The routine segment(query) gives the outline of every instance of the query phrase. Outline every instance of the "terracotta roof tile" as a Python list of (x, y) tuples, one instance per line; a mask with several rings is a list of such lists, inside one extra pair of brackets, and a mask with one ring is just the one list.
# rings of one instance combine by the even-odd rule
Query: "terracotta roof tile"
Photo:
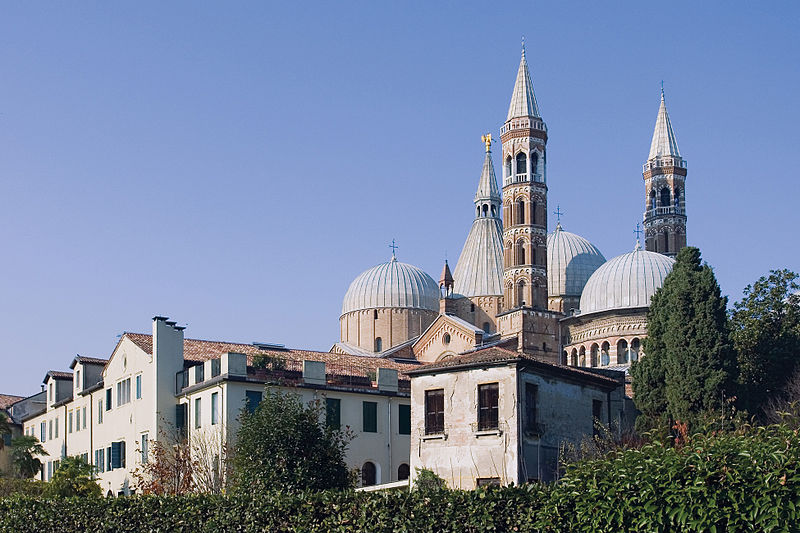
[[(333, 366), (337, 366), (343, 369), (348, 368), (358, 375), (365, 375), (370, 372), (374, 372), (378, 368), (386, 368), (398, 370), (401, 378), (405, 378), (405, 372), (419, 367), (419, 364), (399, 363), (389, 359), (317, 351), (293, 349), (277, 350), (263, 349), (251, 344), (245, 344), (194, 339), (184, 339), (184, 360), (202, 362), (212, 359), (217, 359), (223, 354), (229, 352), (241, 353), (247, 356), (248, 366), (252, 366), (254, 357), (258, 355), (289, 361), (300, 362), (304, 360), (322, 361)], [(125, 333), (124, 337), (128, 338), (148, 354), (152, 354), (152, 335), (133, 333)]]
[(83, 363), (94, 364), (100, 364), (104, 365), (109, 361), (106, 359), (96, 358), (92, 357), (80, 356), (80, 355), (75, 358), (79, 360), (79, 361)]
[(9, 408), (13, 404), (20, 400), (24, 399), (23, 397), (12, 395), (4, 394), (0, 394), (0, 410), (4, 410)]
[(51, 370), (47, 372), (46, 377), (49, 376), (58, 379), (66, 379), (73, 380), (73, 373), (71, 372), (59, 371), (55, 370)]

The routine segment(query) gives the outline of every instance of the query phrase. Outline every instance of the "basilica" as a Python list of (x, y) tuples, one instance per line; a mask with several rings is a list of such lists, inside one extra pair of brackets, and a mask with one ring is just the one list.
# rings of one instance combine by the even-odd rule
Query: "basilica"
[(505, 121), (499, 133), (502, 147), (502, 185), (499, 189), (492, 156), (492, 134), (484, 135), (485, 157), (472, 209), (475, 217), (454, 270), (445, 262), (438, 283), (420, 268), (392, 259), (363, 272), (351, 284), (344, 297), (340, 321), (340, 340), (330, 350), (335, 353), (432, 363), (490, 347), (497, 347), (529, 355), (554, 364), (626, 371), (642, 354), (642, 341), (647, 332), (646, 316), (651, 298), (670, 271), (678, 250), (686, 245), (685, 182), (687, 162), (681, 157), (662, 93), (649, 155), (643, 166), (644, 202), (644, 249), (638, 241), (632, 251), (607, 260), (596, 246), (581, 236), (564, 230), (559, 222), (550, 234), (547, 227), (547, 125), (540, 115), (524, 48)]

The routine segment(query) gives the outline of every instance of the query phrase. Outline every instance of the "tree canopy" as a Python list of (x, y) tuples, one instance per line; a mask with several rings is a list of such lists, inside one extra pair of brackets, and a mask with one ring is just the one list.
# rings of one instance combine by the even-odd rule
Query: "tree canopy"
[(93, 479), (94, 467), (83, 459), (79, 457), (65, 457), (61, 461), (59, 466), (48, 483), (44, 486), (44, 497), (99, 497), (103, 494), (100, 487)]
[(762, 417), (767, 403), (782, 396), (788, 380), (798, 367), (797, 363), (800, 358), (800, 296), (796, 273), (784, 269), (772, 271), (744, 289), (742, 300), (734, 304), (734, 309), (731, 314), (731, 337), (737, 353), (739, 368), (740, 400), (741, 406), (757, 417)]
[(648, 335), (644, 342), (644, 355), (639, 363), (634, 364), (632, 370), (635, 403), (644, 415), (637, 425), (640, 429), (663, 427), (664, 419), (677, 420), (694, 424), (709, 412), (722, 410), (727, 398), (734, 396), (737, 367), (735, 353), (730, 343), (727, 316), (727, 298), (723, 297), (711, 267), (702, 263), (699, 248), (687, 247), (680, 250), (672, 271), (652, 299), (648, 314)]
[(4, 412), (0, 412), (0, 451), (4, 448), (5, 443), (4, 436), (10, 434), (11, 434), (11, 429), (7, 417)]
[(350, 438), (349, 430), (331, 427), (325, 424), (324, 410), (318, 401), (304, 404), (298, 395), (266, 389), (262, 400), (252, 413), (246, 410), (242, 411), (240, 428), (238, 432), (234, 458), (234, 476), (235, 490), (242, 492), (282, 490), (345, 488), (351, 484), (351, 477), (344, 460), (346, 448)]
[(46, 456), (48, 454), (35, 436), (27, 435), (23, 435), (12, 440), (11, 445), (11, 460), (19, 475), (24, 478), (30, 478), (36, 475), (42, 469), (42, 462), (35, 456)]

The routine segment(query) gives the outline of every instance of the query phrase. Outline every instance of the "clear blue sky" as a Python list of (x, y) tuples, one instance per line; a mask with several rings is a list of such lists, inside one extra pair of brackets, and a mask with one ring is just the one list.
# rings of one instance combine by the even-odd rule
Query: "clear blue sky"
[(714, 268), (724, 293), (738, 300), (744, 287), (772, 268), (800, 269), (798, 178), (800, 55), (800, 3), (796, 2), (399, 2), (3, 2), (0, 17), (0, 316), (0, 393), (35, 393), (47, 369), (66, 369), (74, 354), (108, 357), (122, 331), (150, 332), (150, 317), (160, 313), (188, 325), (188, 337), (250, 342), (267, 341), (326, 351), (337, 339), (341, 300), (351, 280), (360, 272), (390, 257), (389, 242), (397, 238), (399, 259), (419, 266), (438, 279), (445, 253), (455, 263), (470, 226), (483, 153), (480, 135), (488, 130), (499, 136), (518, 66), (521, 35), (525, 35), (537, 98), (549, 131), (549, 205), (562, 207), (564, 228), (589, 238), (609, 258), (632, 249), (643, 206), (642, 164), (647, 156), (663, 78), (672, 122), (689, 169), (687, 181), (688, 239)]

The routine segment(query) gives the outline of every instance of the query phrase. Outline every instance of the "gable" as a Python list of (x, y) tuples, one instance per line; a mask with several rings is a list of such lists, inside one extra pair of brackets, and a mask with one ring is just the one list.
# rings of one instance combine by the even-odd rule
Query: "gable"
[(448, 315), (439, 315), (413, 346), (413, 351), (416, 359), (422, 362), (432, 362), (473, 349), (480, 344), (483, 338), (483, 332), (464, 321)]

